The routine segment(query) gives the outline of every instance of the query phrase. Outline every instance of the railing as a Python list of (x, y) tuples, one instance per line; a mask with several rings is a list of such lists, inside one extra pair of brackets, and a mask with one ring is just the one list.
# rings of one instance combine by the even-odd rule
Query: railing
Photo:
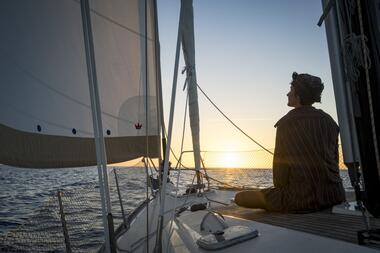
[[(71, 186), (66, 189), (62, 189), (58, 192), (51, 192), (50, 196), (41, 207), (22, 224), (0, 235), (0, 252), (95, 252), (104, 244), (101, 213), (101, 205), (98, 184), (95, 180), (94, 182), (84, 182), (83, 185)], [(137, 206), (145, 200), (145, 185), (140, 183), (145, 181), (145, 171), (140, 169), (125, 168), (114, 168), (108, 172), (113, 174), (113, 177), (110, 176), (110, 192), (112, 204), (112, 209), (114, 216), (115, 226), (119, 226), (126, 223), (128, 214), (132, 212)]]

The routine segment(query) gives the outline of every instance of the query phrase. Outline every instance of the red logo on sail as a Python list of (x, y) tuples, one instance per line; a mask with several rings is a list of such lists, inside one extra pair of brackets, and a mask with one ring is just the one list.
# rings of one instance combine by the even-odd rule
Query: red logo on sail
[(135, 128), (139, 130), (140, 128), (141, 130), (142, 124), (140, 123), (136, 123), (135, 126)]

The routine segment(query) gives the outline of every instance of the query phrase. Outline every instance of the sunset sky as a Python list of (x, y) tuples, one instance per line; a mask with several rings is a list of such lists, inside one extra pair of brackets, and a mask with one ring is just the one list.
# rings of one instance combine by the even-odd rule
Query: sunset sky
[[(279, 118), (291, 109), (287, 106), (287, 97), (292, 71), (320, 76), (325, 84), (321, 103), (315, 106), (324, 110), (337, 120), (328, 53), (324, 26), (320, 28), (316, 25), (322, 12), (321, 0), (265, 0), (194, 0), (196, 63), (198, 83), (214, 102), (241, 128), (249, 135), (269, 149), (274, 149), (275, 131), (274, 125)], [(270, 167), (272, 157), (264, 152), (245, 152), (247, 151), (261, 149), (239, 132), (216, 111), (203, 95), (199, 93), (201, 136), (201, 150), (213, 152), (204, 153), (206, 166), (213, 167)], [(158, 0), (158, 7), (164, 103), (166, 122), (168, 118), (173, 74), (175, 48), (178, 25), (179, 1), (169, 0)], [(182, 90), (185, 75), (181, 75), (178, 83), (173, 140), (173, 150), (179, 154), (186, 94)], [(190, 128), (186, 128), (185, 150), (191, 150)], [(190, 156), (184, 160), (189, 164)], [(185, 65), (181, 60), (180, 69)]]

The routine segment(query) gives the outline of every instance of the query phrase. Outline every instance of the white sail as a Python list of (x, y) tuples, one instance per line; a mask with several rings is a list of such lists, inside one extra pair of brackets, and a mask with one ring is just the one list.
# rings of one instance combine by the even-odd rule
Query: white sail
[[(82, 22), (79, 1), (72, 0), (58, 1), (43, 0), (15, 1), (3, 1), (0, 10), (0, 32), (4, 35), (0, 41), (0, 140), (8, 145), (0, 146), (0, 163), (25, 167), (59, 167), (82, 166), (96, 164), (94, 139), (83, 37)], [(148, 152), (150, 157), (159, 157), (159, 127), (157, 99), (155, 24), (152, 1), (148, 1), (147, 36), (145, 36), (145, 14), (144, 5), (138, 0), (115, 0), (109, 1), (91, 0), (90, 3), (96, 65), (102, 111), (103, 133), (106, 138), (106, 145), (108, 162), (119, 162), (143, 156)], [(150, 143), (148, 151), (146, 141)], [(145, 37), (148, 41), (145, 47)]]

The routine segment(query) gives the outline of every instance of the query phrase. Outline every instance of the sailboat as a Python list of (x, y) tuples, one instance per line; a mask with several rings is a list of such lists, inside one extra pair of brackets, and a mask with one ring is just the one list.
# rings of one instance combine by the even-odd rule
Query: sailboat
[[(178, 29), (172, 95), (167, 137), (163, 121), (163, 110), (156, 0), (103, 1), (99, 0), (71, 0), (55, 2), (48, 0), (18, 2), (9, 0), (1, 2), (0, 15), (0, 31), (5, 35), (0, 42), (1, 63), (0, 136), (3, 144), (0, 148), (0, 163), (13, 166), (31, 168), (59, 168), (97, 165), (102, 206), (105, 243), (102, 252), (225, 252), (307, 252), (379, 252), (374, 249), (345, 241), (340, 236), (349, 230), (354, 218), (328, 212), (305, 215), (270, 214), (263, 211), (239, 208), (230, 201), (237, 191), (209, 188), (206, 182), (209, 178), (201, 169), (199, 130), (199, 115), (195, 61), (194, 29), (192, 0), (182, 0)], [(378, 87), (380, 82), (379, 47), (379, 32), (375, 25), (380, 15), (377, 1), (359, 1), (354, 13), (341, 15), (348, 3), (330, 0), (323, 2), (324, 10), (321, 20), (325, 22), (345, 160), (356, 192), (357, 204), (364, 215), (379, 216), (379, 158)], [(107, 164), (131, 160), (143, 156), (146, 161), (157, 158), (159, 166), (158, 189), (151, 184), (151, 192), (147, 191), (147, 200), (129, 216), (125, 224), (115, 230), (109, 194)], [(193, 143), (195, 181), (184, 194), (178, 194), (176, 187), (168, 182), (169, 164), (179, 60), (182, 47), (185, 60), (186, 81)], [(349, 75), (347, 65), (351, 60), (340, 55), (346, 45), (342, 42), (347, 32), (358, 31), (360, 43), (366, 43), (370, 49), (371, 69), (366, 60), (356, 79)], [(368, 227), (361, 235), (362, 243), (376, 240), (376, 231)], [(338, 232), (330, 228), (344, 226)], [(356, 87), (355, 94), (350, 87)], [(360, 172), (365, 180), (360, 180)]]

